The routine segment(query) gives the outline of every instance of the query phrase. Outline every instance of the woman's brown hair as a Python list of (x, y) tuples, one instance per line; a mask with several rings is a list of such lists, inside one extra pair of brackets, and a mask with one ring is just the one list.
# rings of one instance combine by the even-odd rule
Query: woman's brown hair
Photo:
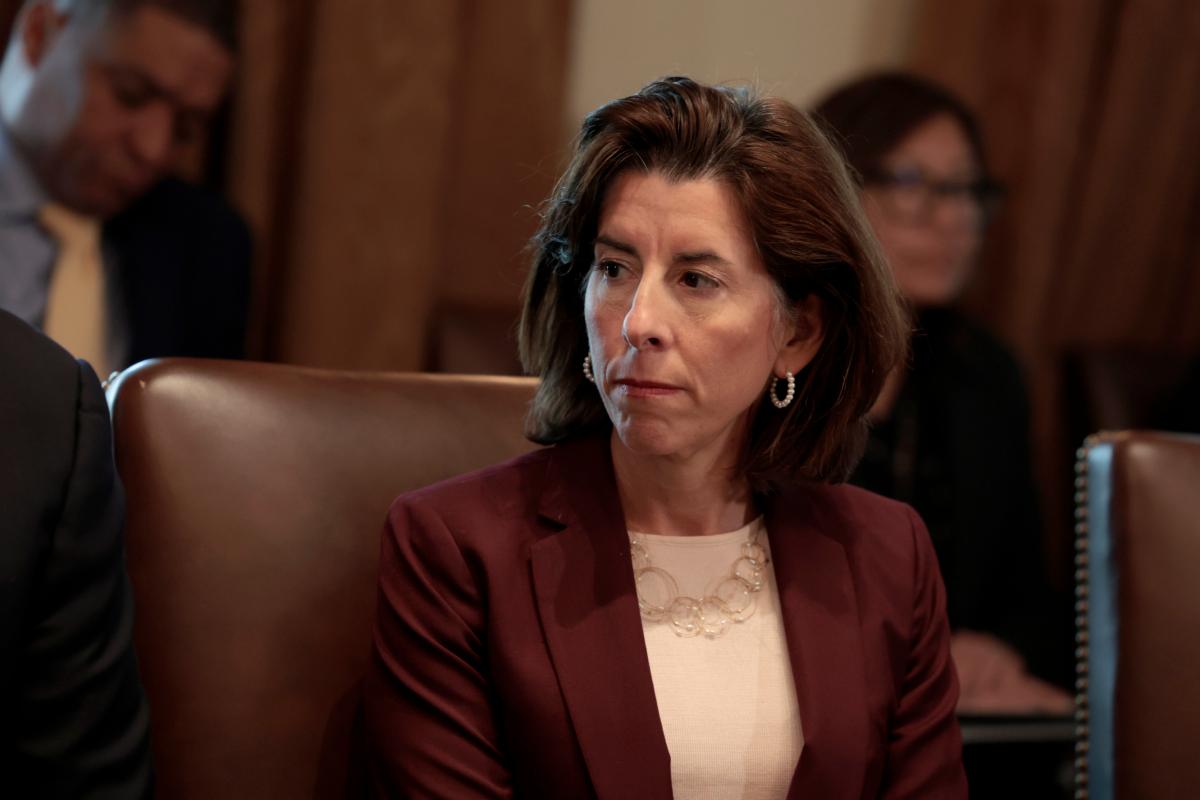
[(897, 71), (885, 71), (865, 76), (839, 87), (817, 104), (813, 110), (815, 116), (842, 149), (853, 172), (860, 178), (869, 176), (880, 168), (883, 160), (906, 138), (924, 123), (943, 114), (951, 116), (958, 124), (966, 137), (979, 170), (986, 176), (988, 169), (981, 128), (977, 117), (967, 106), (947, 89), (918, 75)]
[(712, 178), (730, 188), (738, 199), (764, 265), (791, 305), (813, 293), (820, 299), (824, 337), (816, 357), (797, 377), (795, 401), (783, 412), (768, 406), (755, 412), (740, 467), (758, 492), (803, 480), (844, 480), (857, 462), (866, 436), (864, 416), (875, 400), (889, 371), (904, 358), (908, 332), (907, 318), (885, 262), (860, 209), (855, 188), (838, 153), (808, 116), (780, 98), (760, 97), (748, 89), (709, 86), (677, 76), (653, 82), (634, 95), (604, 105), (585, 117), (573, 159), (545, 205), (540, 229), (533, 239), (534, 262), (527, 278), (518, 342), (525, 370), (542, 378), (529, 414), (527, 432), (532, 440), (546, 445), (610, 427), (596, 387), (585, 380), (581, 368), (587, 348), (582, 291), (589, 273), (600, 211), (608, 185), (624, 170), (656, 171), (673, 180)]

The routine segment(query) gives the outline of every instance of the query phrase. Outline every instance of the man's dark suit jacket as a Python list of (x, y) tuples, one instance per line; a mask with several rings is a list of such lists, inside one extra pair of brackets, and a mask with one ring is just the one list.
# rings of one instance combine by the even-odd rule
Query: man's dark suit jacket
[(133, 599), (125, 571), (122, 532), (123, 498), (114, 468), (108, 412), (96, 375), (48, 339), (7, 312), (0, 312), (0, 796), (49, 798), (140, 797), (149, 795), (151, 777), (147, 706), (132, 651)]
[[(626, 528), (605, 437), (546, 448), (500, 466), (405, 495), (394, 503), (384, 535), (374, 659), (364, 685), (364, 720), (374, 788), (382, 796), (465, 798), (600, 798), (606, 800), (671, 797), (670, 759), (658, 715), (636, 596)], [(919, 518), (903, 505), (849, 486), (810, 485), (763, 500), (805, 742), (788, 798), (966, 798), (960, 734), (954, 714), (958, 687), (949, 654), (944, 594), (932, 545)]]
[(244, 223), (222, 198), (209, 190), (170, 178), (159, 183), (137, 202), (105, 225), (104, 244), (114, 252), (121, 285), (120, 293), (129, 325), (130, 364), (152, 357), (179, 356), (235, 359), (244, 357), (250, 286), (251, 239)]

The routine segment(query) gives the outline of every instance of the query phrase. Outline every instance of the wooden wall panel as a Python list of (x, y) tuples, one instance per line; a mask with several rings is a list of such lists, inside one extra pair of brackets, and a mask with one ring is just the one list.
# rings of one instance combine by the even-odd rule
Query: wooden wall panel
[(424, 364), (432, 309), (443, 303), (514, 308), (525, 263), (520, 251), (536, 223), (533, 208), (548, 191), (561, 151), (562, 94), (569, 3), (564, 0), (528, 0), (500, 5), (457, 0), (396, 3), (385, 0), (264, 0), (244, 5), (246, 52), (235, 110), (229, 185), (261, 241), (256, 309), (259, 356), (295, 363), (366, 369), (418, 369)]

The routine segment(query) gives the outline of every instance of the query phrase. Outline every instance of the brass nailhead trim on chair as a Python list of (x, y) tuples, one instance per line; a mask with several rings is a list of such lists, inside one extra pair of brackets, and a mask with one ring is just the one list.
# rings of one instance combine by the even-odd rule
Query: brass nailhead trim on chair
[(1091, 449), (1101, 442), (1103, 434), (1093, 434), (1085, 439), (1083, 446), (1076, 451), (1075, 476), (1074, 486), (1075, 490), (1075, 607), (1076, 673), (1074, 705), (1075, 732), (1074, 793), (1075, 800), (1087, 800), (1089, 793), (1088, 753), (1090, 746), (1088, 687), (1089, 683), (1088, 646), (1089, 639), (1087, 614), (1088, 610), (1089, 575), (1088, 560), (1088, 457)]

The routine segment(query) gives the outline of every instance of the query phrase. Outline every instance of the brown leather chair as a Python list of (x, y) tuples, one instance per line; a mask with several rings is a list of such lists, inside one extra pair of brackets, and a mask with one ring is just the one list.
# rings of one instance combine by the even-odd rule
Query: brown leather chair
[(1200, 737), (1200, 482), (1200, 437), (1142, 432), (1123, 432), (1090, 437), (1080, 452), (1077, 466), (1076, 587), (1079, 630), (1077, 698), (1077, 796), (1097, 800), (1126, 800), (1194, 797), (1200, 784), (1200, 762), (1194, 753)]
[(357, 682), (369, 659), (380, 529), (393, 497), (409, 489), (508, 458), (534, 447), (522, 437), (523, 417), (535, 384), (532, 379), (406, 374), (345, 373), (258, 364), (177, 359), (143, 363), (123, 372), (110, 388), (118, 465), (128, 497), (128, 563), (137, 603), (135, 643), (150, 702), (159, 796), (173, 798), (343, 797), (362, 771), (349, 765)]

